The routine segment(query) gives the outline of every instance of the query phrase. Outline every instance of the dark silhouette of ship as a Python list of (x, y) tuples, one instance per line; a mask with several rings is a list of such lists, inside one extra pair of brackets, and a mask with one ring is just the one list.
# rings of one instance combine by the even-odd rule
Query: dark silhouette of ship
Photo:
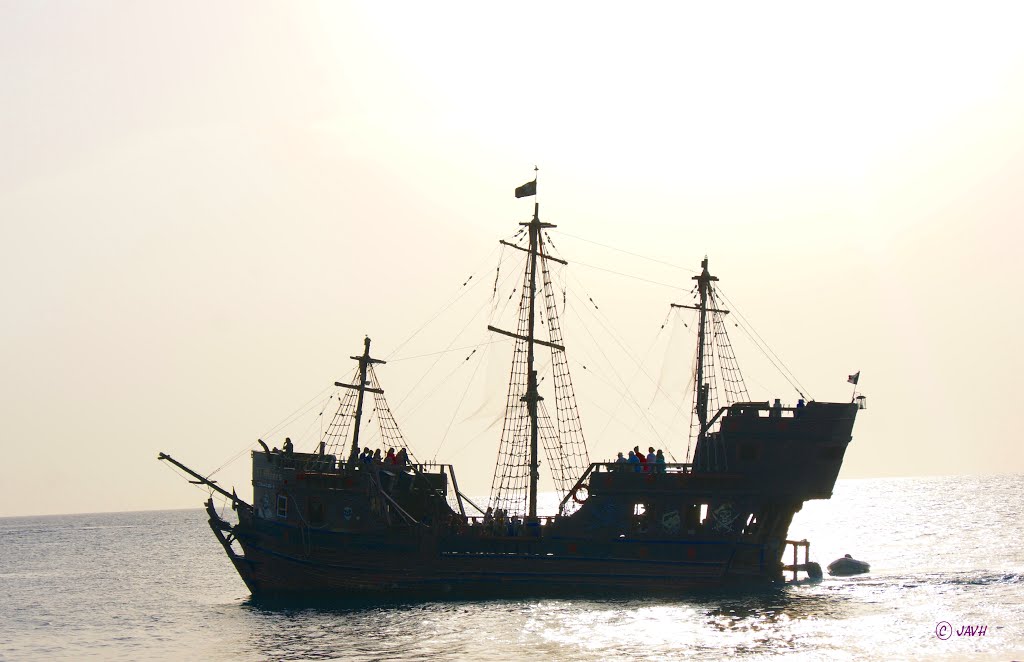
[[(460, 491), (453, 465), (421, 463), (390, 456), (383, 463), (360, 453), (360, 435), (365, 401), (371, 397), (384, 439), (396, 447), (405, 445), (376, 375), (368, 337), (352, 383), (336, 383), (345, 390), (336, 415), (315, 453), (263, 447), (252, 452), (252, 504), (163, 453), (159, 455), (230, 501), (239, 521), (233, 525), (219, 515), (211, 497), (207, 502), (210, 527), (253, 596), (412, 597), (444, 595), (490, 596), (619, 592), (673, 594), (696, 589), (737, 585), (753, 587), (784, 581), (784, 572), (802, 570), (820, 578), (820, 570), (808, 558), (808, 542), (786, 540), (791, 520), (806, 499), (830, 499), (863, 397), (847, 403), (801, 402), (795, 408), (749, 400), (722, 321), (724, 314), (706, 258), (696, 280), (694, 309), (699, 319), (694, 394), (695, 444), (691, 463), (590, 463), (578, 415), (547, 264), (565, 262), (549, 253), (537, 203), (532, 220), (522, 224), (520, 243), (501, 242), (527, 254), (516, 331), (488, 328), (516, 340), (503, 432), (488, 508), (480, 508)], [(557, 515), (538, 515), (537, 496), (541, 446), (561, 500)], [(539, 348), (551, 350), (556, 416), (550, 417), (539, 391), (535, 359)], [(517, 197), (535, 195), (537, 180), (516, 190)], [(549, 339), (536, 337), (541, 319)], [(804, 564), (798, 563), (797, 548), (804, 550)]]

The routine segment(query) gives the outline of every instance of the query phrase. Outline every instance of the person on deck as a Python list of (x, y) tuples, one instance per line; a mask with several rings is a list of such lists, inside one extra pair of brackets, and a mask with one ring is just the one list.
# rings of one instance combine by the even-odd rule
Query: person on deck
[(637, 455), (634, 451), (629, 451), (629, 456), (627, 462), (634, 465), (634, 472), (640, 472), (642, 469), (640, 461)]
[(409, 465), (407, 449), (403, 448), (399, 450), (396, 456), (396, 463), (399, 468), (403, 470)]
[(646, 471), (646, 456), (640, 451), (638, 446), (635, 446), (633, 452), (637, 458), (641, 466), (639, 470), (642, 471)]
[(656, 455), (656, 471), (660, 473), (666, 473), (666, 460), (662, 450), (658, 448)]
[[(618, 452), (616, 461), (614, 462), (617, 464), (624, 464), (628, 462), (624, 456), (622, 452)], [(624, 469), (621, 467), (615, 467), (615, 469)]]
[(378, 447), (374, 452), (372, 456), (372, 461), (374, 465), (379, 466), (383, 465), (383, 460), (381, 451)]
[(398, 464), (396, 453), (394, 448), (389, 448), (386, 456), (384, 461), (386, 465), (390, 467), (395, 466)]
[(805, 402), (803, 398), (799, 398), (797, 403), (796, 408), (795, 416), (798, 417), (802, 415), (805, 406)]
[(770, 412), (770, 416), (776, 418), (781, 417), (782, 409), (782, 405), (780, 399), (776, 398)]
[(656, 456), (654, 447), (649, 447), (649, 452), (646, 458), (646, 463), (645, 470), (651, 472), (655, 470)]
[(283, 449), (286, 454), (293, 454), (293, 444), (289, 437), (286, 437), (285, 441), (283, 445)]

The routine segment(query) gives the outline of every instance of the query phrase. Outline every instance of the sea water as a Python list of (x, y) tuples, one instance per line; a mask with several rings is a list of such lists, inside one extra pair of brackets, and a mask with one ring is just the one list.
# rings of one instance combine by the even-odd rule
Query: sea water
[(150, 659), (539, 660), (786, 658), (836, 660), (883, 659), (1024, 659), (1024, 548), (1020, 531), (1024, 497), (1024, 476), (841, 480), (831, 501), (809, 502), (793, 521), (789, 538), (811, 540), (811, 557), (824, 565), (846, 553), (871, 563), (870, 574), (752, 592), (707, 593), (655, 599), (532, 599), (375, 604), (276, 604), (253, 601), (209, 529), (203, 510), (0, 518), (0, 659)]

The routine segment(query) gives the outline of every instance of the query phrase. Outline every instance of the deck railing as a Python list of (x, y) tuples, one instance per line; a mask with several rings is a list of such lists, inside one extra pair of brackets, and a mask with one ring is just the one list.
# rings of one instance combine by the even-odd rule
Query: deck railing
[(613, 462), (595, 463), (591, 465), (599, 473), (602, 469), (606, 472), (627, 472), (650, 473), (692, 473), (693, 465), (689, 463), (638, 463), (625, 461), (627, 462)]

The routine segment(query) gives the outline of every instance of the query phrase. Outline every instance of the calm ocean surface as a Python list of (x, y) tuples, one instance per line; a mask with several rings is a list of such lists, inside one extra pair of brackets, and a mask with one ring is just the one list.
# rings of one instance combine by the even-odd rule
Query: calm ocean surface
[[(271, 605), (254, 603), (207, 526), (203, 510), (36, 517), (0, 519), (0, 659), (221, 659), (470, 660), (515, 659), (541, 660), (787, 658), (834, 660), (879, 659), (1024, 659), (1024, 547), (1020, 530), (1024, 499), (1024, 476), (840, 480), (832, 501), (808, 503), (794, 522), (789, 537), (810, 539), (812, 558), (824, 565), (847, 552), (873, 564), (869, 575), (786, 587), (761, 593), (682, 596), (673, 600), (522, 600), (381, 605)], [(948, 640), (935, 635), (940, 621), (950, 624)], [(983, 635), (967, 636), (964, 626), (987, 626)]]

